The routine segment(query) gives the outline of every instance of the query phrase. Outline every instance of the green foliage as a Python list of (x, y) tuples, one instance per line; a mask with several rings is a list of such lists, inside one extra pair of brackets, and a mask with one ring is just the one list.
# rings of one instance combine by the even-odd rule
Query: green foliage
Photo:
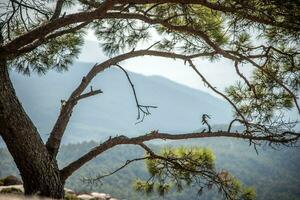
[(10, 188), (6, 188), (1, 190), (0, 193), (5, 194), (22, 194), (23, 193), (20, 189), (12, 187)]
[(104, 51), (107, 55), (111, 56), (119, 53), (125, 50), (130, 50), (136, 47), (138, 43), (148, 40), (150, 37), (148, 26), (140, 23), (136, 20), (124, 20), (112, 19), (110, 20), (94, 22), (93, 27), (95, 29), (95, 33), (100, 41)]
[[(185, 27), (199, 31), (205, 32), (210, 38), (213, 41), (220, 45), (226, 44), (227, 40), (222, 30), (222, 26), (224, 22), (224, 20), (219, 12), (212, 11), (206, 7), (199, 5), (194, 5), (172, 4), (163, 4), (158, 6), (153, 9), (151, 14), (155, 15), (159, 19), (167, 19), (170, 24), (174, 26), (181, 26)], [(166, 28), (162, 26), (157, 26), (156, 29), (161, 34), (165, 34), (170, 36), (175, 40), (179, 33), (171, 31)], [(197, 44), (197, 39), (185, 34), (181, 33), (180, 32), (181, 36), (186, 36), (187, 41), (183, 41), (184, 37), (181, 38), (179, 42), (185, 44), (182, 46), (189, 45), (186, 43), (191, 43), (196, 42)]]
[(0, 179), (0, 186), (3, 186), (4, 184), (4, 180), (2, 179)]
[[(278, 111), (284, 111), (294, 107), (294, 95), (300, 92), (300, 55), (292, 56), (292, 50), (283, 48), (279, 51), (270, 49), (271, 55), (272, 55), (264, 65), (263, 70), (259, 69), (255, 69), (251, 80), (250, 81), (251, 87), (240, 82), (227, 88), (226, 91), (228, 95), (238, 107), (244, 115), (251, 119), (255, 119), (259, 122), (266, 122), (271, 120)], [(282, 84), (290, 90), (292, 94), (282, 87)], [(284, 54), (289, 55), (291, 56), (285, 56)]]
[(48, 43), (40, 46), (32, 51), (21, 56), (16, 59), (12, 60), (10, 64), (11, 68), (16, 69), (17, 71), (27, 75), (30, 75), (31, 72), (35, 72), (39, 74), (45, 74), (48, 70), (53, 69), (60, 71), (66, 71), (71, 63), (72, 64), (74, 58), (77, 57), (80, 52), (80, 47), (83, 43), (82, 33), (78, 34), (68, 34), (52, 40)]
[(255, 193), (252, 189), (243, 187), (241, 183), (227, 172), (223, 171), (219, 173), (215, 171), (215, 158), (212, 152), (206, 148), (194, 147), (187, 148), (185, 147), (173, 148), (167, 147), (169, 148), (163, 148), (158, 156), (154, 156), (146, 161), (146, 164), (150, 177), (147, 181), (138, 180), (134, 182), (134, 189), (139, 192), (150, 194), (155, 191), (161, 196), (163, 196), (169, 192), (174, 188), (179, 192), (183, 191), (188, 186), (198, 187), (198, 194), (201, 195), (204, 188), (210, 189), (214, 186), (228, 199), (243, 200), (255, 199)]
[(248, 188), (243, 189), (241, 199), (244, 200), (248, 200), (255, 199), (256, 195), (256, 193), (254, 189), (250, 187), (246, 187)]
[(222, 181), (225, 186), (230, 188), (230, 193), (226, 194), (228, 199), (245, 200), (251, 200), (256, 199), (256, 193), (254, 189), (250, 187), (244, 187), (238, 179), (237, 181), (237, 179), (226, 172), (222, 171), (224, 172), (219, 173), (219, 177), (220, 177)]
[[(104, 52), (110, 56), (117, 54), (123, 51), (127, 51), (137, 47), (138, 45), (142, 45), (143, 42), (151, 40), (154, 33), (157, 32), (162, 41), (157, 45), (155, 47), (161, 50), (166, 50), (175, 49), (184, 53), (199, 52), (210, 49), (202, 40), (195, 36), (178, 32), (170, 31), (165, 26), (147, 24), (135, 19), (109, 19), (107, 20), (102, 20), (94, 23), (93, 27), (100, 42)], [(220, 13), (211, 11), (211, 10), (203, 6), (195, 5), (173, 4), (160, 4), (151, 9), (148, 14), (149, 16), (153, 16), (153, 20), (164, 20), (174, 26), (184, 26), (204, 32), (215, 42), (220, 45), (224, 45), (227, 41), (227, 37), (224, 34), (222, 29), (223, 19)], [(152, 7), (153, 3), (146, 5), (136, 5), (134, 10), (139, 11), (146, 10)]]
[[(228, 7), (232, 7), (236, 9), (236, 13), (232, 15), (227, 15), (229, 20), (229, 24), (234, 24), (235, 32), (243, 32), (252, 28), (253, 29), (260, 30), (260, 37), (262, 37), (270, 42), (283, 42), (287, 43), (291, 42), (299, 41), (299, 35), (296, 30), (300, 27), (296, 25), (299, 20), (299, 14), (298, 10), (299, 4), (292, 0), (288, 0), (283, 3), (276, 1), (269, 1), (251, 0), (247, 1), (231, 0), (227, 0), (222, 2), (222, 6)], [(246, 18), (250, 15), (257, 17), (258, 21), (271, 21), (278, 26), (270, 26), (263, 24), (261, 24)]]
[(144, 181), (137, 179), (139, 180), (134, 181), (133, 186), (134, 189), (139, 192), (145, 192), (143, 193), (149, 194), (153, 192), (154, 190), (154, 185), (155, 184)]
[(42, 45), (30, 52), (18, 57), (10, 62), (9, 64), (11, 68), (17, 70), (17, 71), (26, 75), (30, 75), (31, 72), (35, 72), (39, 74), (45, 74), (49, 70), (54, 69), (60, 72), (68, 70), (68, 66), (72, 64), (74, 58), (76, 58), (80, 52), (80, 48), (83, 43), (83, 39), (82, 34), (84, 33), (79, 33), (75, 34), (69, 34), (53, 39), (47, 43)]
[(67, 200), (79, 200), (79, 198), (77, 198), (77, 196), (75, 194), (65, 193), (64, 199)]

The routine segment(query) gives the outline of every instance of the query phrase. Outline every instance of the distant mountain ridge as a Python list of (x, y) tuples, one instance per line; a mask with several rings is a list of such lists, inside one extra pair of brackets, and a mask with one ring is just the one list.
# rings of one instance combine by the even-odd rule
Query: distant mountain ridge
[[(84, 142), (80, 144), (62, 145), (58, 158), (60, 166), (64, 166), (98, 144), (109, 136), (119, 134), (131, 135), (141, 134), (154, 129), (176, 133), (181, 132), (192, 132), (196, 130), (201, 130), (201, 115), (205, 113), (211, 115), (210, 124), (228, 124), (232, 116), (231, 108), (227, 103), (207, 93), (179, 84), (158, 76), (145, 76), (130, 72), (129, 74), (135, 86), (140, 103), (159, 106), (152, 110), (152, 115), (146, 118), (143, 123), (135, 125), (137, 112), (132, 91), (122, 71), (115, 68), (110, 68), (98, 76), (92, 83), (94, 89), (101, 89), (104, 93), (100, 95), (87, 99), (77, 104), (64, 138), (64, 143), (74, 143), (91, 140), (96, 142)], [(232, 140), (228, 138), (206, 138), (199, 140), (192, 140), (167, 143), (163, 141), (158, 145), (152, 144), (154, 150), (162, 147), (159, 145), (194, 146), (203, 146), (211, 148), (216, 154), (217, 169), (227, 169), (243, 181), (247, 185), (252, 185), (256, 187), (258, 194), (258, 199), (298, 199), (299, 195), (299, 149), (289, 148), (278, 151), (270, 149), (267, 145), (259, 146), (259, 157), (254, 150), (253, 146), (249, 146), (248, 141), (238, 140)], [(60, 100), (67, 98), (93, 64), (89, 63), (75, 63), (68, 72), (62, 73), (50, 72), (46, 75), (41, 77), (34, 75), (30, 77), (23, 76), (12, 72), (11, 76), (18, 95), (25, 109), (36, 125), (42, 135), (43, 139), (47, 138), (48, 134), (56, 119), (60, 109)], [(84, 190), (89, 188), (83, 187), (80, 177), (94, 175), (101, 172), (107, 172), (117, 168), (127, 160), (144, 155), (143, 151), (134, 146), (120, 146), (106, 152), (94, 160), (88, 163), (71, 177), (67, 184), (71, 187)], [(121, 198), (129, 197), (131, 200), (140, 199), (140, 194), (133, 193), (130, 186), (132, 178), (141, 177), (147, 177), (144, 164), (140, 162), (130, 166), (120, 173), (107, 180), (100, 189)], [(0, 175), (19, 174), (11, 157), (6, 149), (0, 149)], [(165, 200), (186, 199), (198, 199), (192, 188), (182, 193), (173, 193)], [(205, 199), (219, 199), (210, 193), (200, 198)], [(157, 196), (142, 198), (152, 200), (157, 199)], [(214, 129), (222, 129), (226, 126), (213, 126)]]
[[(259, 155), (256, 154), (253, 146), (249, 146), (248, 141), (238, 140), (233, 140), (229, 138), (202, 138), (192, 140), (172, 142), (164, 142), (159, 145), (149, 145), (153, 150), (157, 151), (165, 146), (171, 146), (176, 147), (183, 146), (190, 147), (194, 146), (210, 148), (216, 156), (216, 168), (219, 170), (227, 170), (237, 178), (241, 180), (243, 184), (254, 187), (257, 193), (257, 200), (296, 200), (300, 198), (299, 188), (300, 186), (300, 176), (299, 172), (300, 158), (299, 149), (295, 148), (284, 148), (279, 151), (271, 148), (267, 145), (264, 147), (258, 146)], [(156, 200), (160, 199), (169, 200), (190, 200), (194, 199), (209, 200), (217, 200), (222, 199), (216, 190), (208, 191), (206, 189), (202, 196), (197, 195), (197, 188), (193, 187), (186, 187), (183, 192), (172, 192), (163, 198), (155, 195), (147, 196), (134, 192), (132, 186), (133, 180), (139, 178), (147, 180), (149, 175), (143, 161), (132, 163), (114, 175), (107, 178), (103, 179), (103, 184), (88, 185), (82, 181), (82, 177), (93, 177), (106, 174), (123, 165), (126, 161), (144, 156), (144, 151), (135, 145), (121, 145), (105, 152), (85, 165), (81, 168), (67, 180), (66, 187), (79, 192), (99, 191), (111, 194), (111, 195), (120, 199), (137, 200)], [(58, 156), (58, 162), (60, 167), (64, 166), (78, 158), (86, 152), (99, 144), (98, 140), (97, 142), (85, 142), (78, 144), (74, 144), (62, 145), (61, 150)], [(0, 149), (0, 177), (4, 177), (8, 175), (18, 175), (19, 173), (7, 149)]]
[[(151, 116), (147, 116), (143, 122), (135, 125), (137, 114), (137, 109), (135, 105), (133, 93), (124, 73), (120, 70), (116, 68), (110, 68), (99, 74), (91, 84), (94, 89), (102, 89), (104, 93), (79, 102), (74, 111), (64, 139), (64, 143), (73, 142), (78, 142), (91, 139), (96, 140), (106, 138), (110, 135), (123, 134), (130, 135), (141, 134), (154, 129), (171, 132), (192, 131), (201, 127), (201, 117), (203, 113), (211, 115), (211, 124), (223, 124), (228, 122), (232, 115), (230, 106), (225, 102), (209, 94), (174, 82), (165, 78), (158, 76), (145, 76), (140, 74), (129, 72), (130, 77), (135, 86), (138, 98), (140, 103), (146, 105), (154, 105), (158, 107), (157, 109), (151, 109)], [(71, 67), (69, 71), (64, 73), (50, 72), (43, 76), (32, 75), (28, 77), (12, 72), (11, 75), (17, 94), (29, 115), (37, 126), (43, 138), (46, 138), (52, 127), (59, 112), (61, 99), (67, 99), (70, 94), (73, 90), (80, 82), (85, 73), (95, 64), (78, 62)]]

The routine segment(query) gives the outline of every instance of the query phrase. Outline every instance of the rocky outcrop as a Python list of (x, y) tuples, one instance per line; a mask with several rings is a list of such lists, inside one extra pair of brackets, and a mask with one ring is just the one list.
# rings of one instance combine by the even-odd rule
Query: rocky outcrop
[[(0, 186), (0, 199), (3, 200), (32, 200), (30, 199), (38, 200), (41, 198), (37, 197), (25, 197), (23, 196), (24, 190), (23, 185), (11, 185), (9, 186)], [(65, 189), (65, 200), (119, 200), (111, 197), (111, 195), (105, 193), (91, 192), (93, 193), (77, 194), (73, 190), (66, 188)], [(48, 200), (46, 199), (42, 198), (44, 199), (42, 200)]]
[(116, 199), (111, 197), (111, 195), (104, 193), (93, 192), (89, 194), (82, 194), (77, 196), (77, 198), (79, 198), (81, 200), (118, 200)]
[(102, 193), (92, 192), (91, 195), (95, 198), (99, 199), (100, 200), (105, 200), (109, 199), (110, 200), (111, 198), (112, 197), (108, 194)]

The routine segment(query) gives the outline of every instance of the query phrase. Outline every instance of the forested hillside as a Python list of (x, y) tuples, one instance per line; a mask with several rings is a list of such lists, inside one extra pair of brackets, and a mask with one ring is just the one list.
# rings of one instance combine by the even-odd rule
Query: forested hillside
[[(252, 146), (248, 147), (248, 142), (242, 141), (233, 141), (229, 139), (207, 139), (203, 140), (188, 141), (180, 143), (170, 143), (152, 144), (153, 149), (157, 150), (163, 146), (169, 145), (202, 146), (207, 146), (213, 150), (216, 156), (217, 168), (229, 170), (234, 175), (242, 181), (246, 186), (253, 186), (256, 190), (258, 200), (271, 200), (275, 199), (294, 200), (300, 199), (300, 176), (299, 174), (300, 160), (299, 150), (291, 148), (287, 149), (275, 150), (267, 146), (258, 148), (259, 154), (258, 156)], [(130, 165), (116, 174), (102, 180), (102, 184), (98, 184), (90, 185), (82, 181), (82, 177), (94, 177), (98, 175), (103, 175), (121, 166), (127, 159), (131, 159), (143, 156), (144, 152), (140, 148), (133, 146), (121, 146), (105, 153), (96, 159), (87, 164), (68, 180), (66, 187), (74, 189), (79, 192), (88, 191), (100, 191), (112, 194), (112, 195), (121, 199), (137, 200), (144, 199), (150, 200), (161, 199), (157, 196), (145, 196), (141, 197), (141, 194), (134, 192), (132, 188), (132, 183), (134, 179), (141, 178), (147, 178), (148, 174), (143, 161), (135, 163)], [(96, 142), (84, 142), (79, 144), (71, 144), (63, 146), (60, 152), (58, 159), (61, 167), (81, 155), (97, 144)], [(12, 159), (4, 148), (0, 150), (0, 177), (12, 174), (18, 174), (17, 170), (13, 163)], [(182, 193), (173, 192), (167, 195), (164, 199), (169, 200), (179, 200), (198, 199), (197, 188), (186, 188)], [(213, 190), (208, 192), (204, 192), (200, 199), (220, 199), (217, 191)]]
[[(178, 130), (190, 131), (201, 126), (201, 115), (207, 113), (211, 115), (210, 123), (223, 123), (229, 119), (230, 109), (228, 105), (215, 97), (157, 76), (145, 78), (142, 74), (128, 73), (137, 86), (138, 94), (142, 101), (156, 105), (158, 109), (153, 110), (153, 114), (142, 123), (134, 126), (136, 112), (130, 89), (123, 74), (116, 69), (107, 70), (94, 84), (99, 85), (104, 92), (100, 97), (93, 99), (79, 107), (74, 113), (73, 119), (67, 131), (65, 142), (73, 142), (89, 140), (93, 138), (97, 141), (108, 138), (108, 134), (116, 135), (116, 133), (133, 134), (140, 134), (153, 127), (163, 130), (175, 124)], [(189, 140), (179, 143), (154, 143), (152, 148), (156, 150), (166, 145), (177, 145), (210, 147), (216, 155), (217, 168), (228, 170), (247, 186), (253, 186), (257, 192), (257, 199), (282, 199), (295, 200), (300, 199), (300, 177), (297, 171), (300, 167), (299, 150), (293, 148), (274, 150), (267, 146), (263, 147), (258, 147), (259, 155), (254, 150), (253, 146), (249, 146), (248, 141), (238, 141), (227, 139), (204, 139), (199, 140)], [(98, 158), (88, 163), (67, 181), (66, 186), (79, 192), (90, 191), (101, 191), (122, 199), (141, 200), (141, 194), (133, 191), (132, 184), (135, 179), (149, 177), (144, 162), (133, 163), (118, 173), (102, 180), (101, 184), (90, 185), (81, 181), (83, 177), (93, 177), (106, 174), (124, 164), (127, 160), (143, 156), (144, 152), (140, 148), (133, 146), (121, 146), (105, 153)], [(72, 89), (73, 83), (69, 79), (80, 76), (91, 64), (85, 63), (76, 63), (68, 74), (60, 75), (56, 73), (52, 73), (43, 78), (35, 76), (26, 79), (14, 73), (13, 77), (17, 92), (23, 100), (25, 108), (27, 107), (30, 115), (37, 124), (39, 129), (43, 132), (48, 132), (51, 124), (55, 117), (55, 112), (58, 112), (60, 99), (64, 99), (64, 93)], [(97, 142), (84, 142), (75, 144), (64, 145), (60, 151), (58, 159), (61, 167), (66, 165), (98, 144)], [(0, 154), (0, 177), (12, 174), (17, 176), (18, 172), (6, 149), (1, 149)], [(189, 187), (180, 193), (174, 191), (166, 196), (167, 200), (198, 199), (197, 188)], [(200, 199), (220, 199), (218, 192), (213, 190), (209, 192), (204, 192)], [(47, 85), (47, 91), (39, 91), (36, 82), (40, 85)], [(222, 125), (213, 125), (214, 130), (227, 129)], [(155, 200), (159, 196), (143, 196), (143, 199)], [(34, 92), (29, 95), (23, 87), (30, 87)], [(119, 80), (112, 85), (111, 80)], [(64, 88), (56, 86), (64, 84)], [(72, 69), (82, 69), (74, 72)], [(92, 106), (93, 110), (87, 109)], [(48, 135), (43, 133), (43, 137)]]

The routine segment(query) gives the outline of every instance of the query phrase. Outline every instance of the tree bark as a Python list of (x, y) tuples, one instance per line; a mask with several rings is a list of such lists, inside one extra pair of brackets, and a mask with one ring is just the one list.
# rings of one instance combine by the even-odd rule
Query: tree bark
[(11, 154), (20, 172), (24, 185), (25, 193), (26, 195), (37, 194), (44, 196), (55, 198), (62, 198), (64, 194), (63, 185), (60, 176), (56, 160), (52, 159), (49, 154), (36, 128), (24, 110), (16, 95), (12, 84), (10, 80), (6, 60), (2, 58), (0, 60), (0, 134), (5, 142), (9, 151)]

